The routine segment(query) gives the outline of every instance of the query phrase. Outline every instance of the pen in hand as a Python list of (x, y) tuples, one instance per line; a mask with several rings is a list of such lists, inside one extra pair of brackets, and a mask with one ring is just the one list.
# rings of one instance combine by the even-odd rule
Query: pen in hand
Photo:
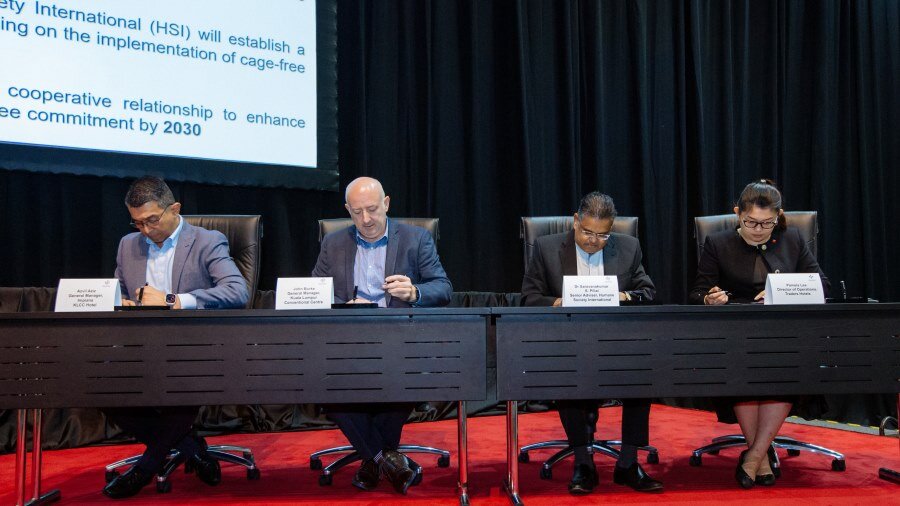
[(148, 286), (149, 284), (150, 283), (145, 283), (145, 285), (140, 288), (138, 294), (138, 299), (136, 305), (141, 306), (142, 304), (142, 299), (144, 291), (144, 287)]

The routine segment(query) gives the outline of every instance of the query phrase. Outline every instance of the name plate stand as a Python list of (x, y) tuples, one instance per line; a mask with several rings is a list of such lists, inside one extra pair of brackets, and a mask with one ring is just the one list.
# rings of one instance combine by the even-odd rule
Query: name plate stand
[(598, 307), (619, 306), (619, 293), (617, 276), (564, 276), (562, 304), (563, 307)]
[(55, 312), (78, 312), (113, 311), (115, 306), (121, 305), (121, 291), (118, 279), (60, 279), (57, 291), (55, 306)]
[(795, 304), (825, 304), (825, 299), (821, 279), (818, 273), (771, 273), (767, 275), (764, 304), (768, 305)]
[(319, 278), (278, 278), (276, 286), (276, 310), (299, 309), (330, 309), (333, 301), (333, 279), (329, 277)]

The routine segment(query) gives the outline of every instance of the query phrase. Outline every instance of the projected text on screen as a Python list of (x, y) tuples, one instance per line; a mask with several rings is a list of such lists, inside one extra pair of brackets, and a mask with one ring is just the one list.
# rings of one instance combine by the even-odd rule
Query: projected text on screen
[(271, 0), (256, 2), (226, 0), (82, 1), (0, 0), (0, 142), (305, 167), (317, 166), (316, 6), (314, 0)]

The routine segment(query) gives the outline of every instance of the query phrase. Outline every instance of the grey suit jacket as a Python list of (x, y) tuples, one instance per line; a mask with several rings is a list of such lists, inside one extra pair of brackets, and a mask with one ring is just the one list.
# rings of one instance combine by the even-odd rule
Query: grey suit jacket
[[(177, 243), (172, 269), (172, 287), (174, 293), (188, 293), (196, 297), (198, 309), (215, 309), (244, 308), (249, 298), (247, 285), (230, 255), (227, 240), (222, 233), (191, 225), (185, 221)], [(138, 231), (122, 238), (119, 245), (115, 275), (119, 280), (124, 298), (130, 298), (130, 294), (145, 284), (149, 244)]]
[[(577, 258), (574, 230), (567, 232), (539, 237), (535, 242), (532, 257), (523, 279), (521, 306), (551, 306), (557, 298), (562, 297), (563, 275), (577, 275)], [(642, 252), (637, 238), (613, 232), (603, 251), (603, 265), (605, 275), (615, 275), (618, 279), (619, 290), (628, 292), (633, 296), (638, 295), (645, 300), (653, 300), (656, 292), (654, 284), (642, 266)]]
[[(416, 306), (429, 307), (446, 306), (450, 301), (452, 286), (441, 264), (431, 235), (423, 228), (407, 225), (389, 219), (388, 230), (388, 242), (385, 261), (385, 276), (400, 274), (408, 276), (417, 287), (420, 293)], [(354, 267), (357, 248), (355, 225), (333, 232), (323, 237), (317, 262), (312, 272), (312, 277), (333, 277), (335, 301), (342, 303), (352, 299), (354, 283)], [(410, 307), (409, 303), (392, 297), (386, 292), (385, 297), (386, 306), (395, 308)]]

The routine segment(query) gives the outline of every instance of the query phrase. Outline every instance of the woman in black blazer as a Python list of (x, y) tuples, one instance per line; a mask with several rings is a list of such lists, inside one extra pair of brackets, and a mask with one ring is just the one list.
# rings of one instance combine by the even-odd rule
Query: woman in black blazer
[[(704, 243), (695, 283), (689, 295), (689, 301), (694, 304), (721, 305), (729, 302), (760, 303), (764, 300), (767, 273), (819, 273), (827, 292), (828, 281), (811, 252), (797, 230), (786, 226), (780, 193), (771, 180), (761, 180), (749, 184), (745, 187), (734, 210), (739, 222), (739, 228), (711, 234)], [(733, 412), (748, 443), (748, 450), (742, 452), (736, 471), (736, 479), (743, 488), (751, 488), (754, 484), (774, 485), (775, 478), (767, 455), (767, 451), (798, 398), (788, 396), (726, 398), (725, 410)], [(720, 413), (720, 418), (727, 422), (729, 413)]]

